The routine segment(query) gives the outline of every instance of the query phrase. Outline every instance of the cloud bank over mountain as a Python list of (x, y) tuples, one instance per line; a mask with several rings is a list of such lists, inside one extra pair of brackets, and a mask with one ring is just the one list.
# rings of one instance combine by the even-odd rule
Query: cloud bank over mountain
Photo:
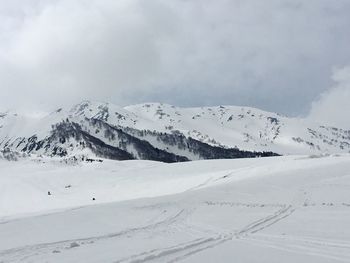
[(300, 0), (269, 1), (251, 0), (188, 1), (182, 0), (171, 1), (109, 0), (53, 0), (45, 1), (37, 0), (21, 1), (5, 0), (0, 8), (0, 111), (8, 107), (41, 109), (50, 110), (65, 103), (70, 104), (86, 99), (106, 101), (121, 105), (150, 101), (159, 101), (181, 106), (216, 105), (224, 104), (237, 105), (247, 105), (290, 115), (307, 114), (312, 102), (332, 85), (331, 75), (333, 66), (342, 67), (350, 62), (350, 52), (348, 46), (350, 35), (345, 33), (350, 26), (350, 2), (346, 0), (333, 1), (319, 0), (304, 1)]

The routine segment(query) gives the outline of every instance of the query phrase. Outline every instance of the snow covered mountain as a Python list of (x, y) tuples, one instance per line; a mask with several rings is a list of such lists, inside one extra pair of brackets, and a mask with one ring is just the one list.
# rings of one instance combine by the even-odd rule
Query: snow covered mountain
[[(225, 106), (193, 108), (181, 108), (165, 104), (151, 103), (130, 106), (122, 108), (111, 104), (85, 101), (68, 109), (59, 109), (43, 118), (31, 118), (12, 112), (0, 113), (0, 149), (4, 157), (13, 152), (78, 159), (103, 158), (122, 160), (135, 159), (144, 159), (168, 162), (175, 162), (191, 160), (252, 157), (294, 154), (310, 154), (350, 152), (350, 131), (322, 125), (302, 119), (285, 117), (277, 114), (247, 107)], [(10, 155), (11, 159), (17, 156)]]

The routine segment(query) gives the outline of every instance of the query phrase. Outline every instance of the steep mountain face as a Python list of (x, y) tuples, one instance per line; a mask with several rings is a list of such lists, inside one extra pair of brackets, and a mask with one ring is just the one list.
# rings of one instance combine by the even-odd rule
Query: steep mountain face
[(228, 106), (193, 108), (180, 108), (166, 104), (152, 103), (131, 106), (122, 108), (106, 103), (96, 103), (85, 101), (69, 109), (60, 109), (42, 118), (31, 118), (12, 113), (0, 113), (0, 150), (4, 152), (12, 151), (20, 153), (62, 157), (87, 158), (93, 158), (97, 157), (120, 160), (135, 159), (144, 159), (168, 162), (175, 162), (204, 159), (233, 158), (268, 156), (290, 154), (308, 154), (350, 152), (350, 131), (324, 126), (301, 119), (290, 118), (252, 108)]

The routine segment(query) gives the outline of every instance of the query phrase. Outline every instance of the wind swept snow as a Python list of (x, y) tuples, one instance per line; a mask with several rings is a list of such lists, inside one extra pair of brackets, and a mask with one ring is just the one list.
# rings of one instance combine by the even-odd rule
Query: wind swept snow
[(72, 166), (46, 159), (38, 161), (28, 159), (17, 162), (0, 161), (0, 262), (186, 262), (350, 262), (350, 155), (334, 156), (296, 156), (227, 160), (216, 160), (169, 164), (147, 161), (106, 161), (99, 163), (82, 163)]

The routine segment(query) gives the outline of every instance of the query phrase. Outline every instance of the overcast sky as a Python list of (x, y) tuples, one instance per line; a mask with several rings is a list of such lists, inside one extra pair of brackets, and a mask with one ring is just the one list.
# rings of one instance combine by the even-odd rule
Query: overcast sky
[[(181, 106), (222, 105), (243, 105), (256, 107), (292, 116), (310, 114), (313, 118), (338, 123), (343, 120), (343, 126), (347, 126), (344, 114), (349, 115), (350, 85), (350, 27), (350, 0), (344, 0), (138, 0), (1, 0), (0, 9), (0, 111), (9, 108), (22, 108), (46, 110), (88, 99), (110, 102), (121, 105), (152, 101), (163, 102)], [(326, 107), (333, 109), (328, 113)]]

